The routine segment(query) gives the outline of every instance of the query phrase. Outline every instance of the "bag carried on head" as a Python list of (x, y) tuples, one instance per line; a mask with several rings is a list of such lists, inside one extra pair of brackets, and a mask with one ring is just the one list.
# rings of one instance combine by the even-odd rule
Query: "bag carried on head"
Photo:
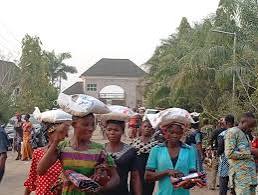
[(110, 105), (112, 106), (108, 106), (111, 111), (111, 112), (107, 114), (103, 114), (101, 117), (102, 120), (106, 121), (110, 120), (127, 121), (131, 116), (135, 114), (130, 108), (124, 106), (116, 105)]
[(178, 123), (183, 125), (186, 127), (190, 125), (191, 123), (195, 123), (194, 122), (189, 112), (183, 109), (179, 108), (169, 108), (158, 113), (150, 119), (149, 119), (153, 128), (157, 128), (160, 126), (165, 126), (171, 123)]
[(98, 114), (105, 114), (110, 112), (110, 109), (102, 102), (94, 97), (83, 94), (68, 95), (61, 93), (59, 96), (57, 101), (62, 110), (74, 116), (83, 117), (91, 113)]
[(35, 107), (35, 111), (33, 113), (34, 118), (41, 122), (54, 123), (61, 123), (67, 121), (71, 121), (73, 116), (67, 113), (62, 110), (58, 109), (56, 110), (52, 110), (46, 111), (41, 113), (38, 107)]

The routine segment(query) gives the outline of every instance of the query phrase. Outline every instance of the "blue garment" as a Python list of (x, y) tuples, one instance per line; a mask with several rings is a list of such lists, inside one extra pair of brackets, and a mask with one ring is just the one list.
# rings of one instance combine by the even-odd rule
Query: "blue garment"
[[(190, 171), (196, 170), (196, 156), (193, 148), (192, 147), (185, 144), (182, 144), (178, 155), (178, 159), (175, 167), (173, 166), (170, 155), (168, 149), (165, 144), (161, 144), (163, 145), (158, 145), (152, 148), (151, 152), (150, 153), (146, 167), (147, 170), (154, 170), (158, 172), (161, 172), (167, 170), (177, 170), (181, 172), (185, 175), (189, 175)], [(159, 181), (159, 185), (157, 195), (189, 195), (189, 190), (183, 188), (175, 189), (174, 189), (169, 176), (166, 176), (160, 180)]]
[(1, 126), (0, 128), (0, 154), (2, 153), (6, 153), (8, 151), (8, 147), (9, 143), (7, 135), (5, 131)]
[[(219, 158), (219, 162), (218, 173), (220, 177), (227, 177), (229, 173), (229, 163), (227, 157), (226, 158), (225, 153), (221, 154)], [(219, 135), (218, 139), (222, 138), (224, 141), (225, 139), (226, 130), (221, 133)]]
[(196, 158), (197, 170), (198, 172), (202, 172), (204, 171), (202, 157), (200, 156), (202, 156), (198, 150), (196, 146), (196, 144), (200, 144), (202, 143), (202, 139), (203, 139), (201, 131), (197, 130), (195, 130), (194, 139), (195, 139), (195, 143), (192, 143), (191, 146), (193, 147), (196, 154)]

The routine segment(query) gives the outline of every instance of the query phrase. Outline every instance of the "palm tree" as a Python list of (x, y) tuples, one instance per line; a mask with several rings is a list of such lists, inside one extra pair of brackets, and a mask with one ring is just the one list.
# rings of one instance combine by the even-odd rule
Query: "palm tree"
[(54, 51), (50, 52), (46, 52), (46, 54), (49, 66), (49, 76), (52, 84), (56, 86), (58, 86), (59, 89), (61, 89), (61, 81), (62, 79), (67, 80), (67, 73), (77, 73), (77, 71), (76, 67), (67, 65), (63, 61), (72, 57), (70, 53), (61, 53), (57, 55), (56, 55)]

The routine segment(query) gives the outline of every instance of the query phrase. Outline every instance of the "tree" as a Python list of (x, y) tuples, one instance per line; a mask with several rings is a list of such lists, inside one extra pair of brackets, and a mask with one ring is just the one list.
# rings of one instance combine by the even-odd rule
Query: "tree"
[[(169, 107), (173, 106), (182, 107), (191, 111), (196, 111), (208, 113), (213, 116), (219, 116), (226, 113), (234, 113), (238, 115), (244, 111), (256, 109), (258, 100), (257, 83), (258, 57), (258, 11), (257, 2), (245, 0), (221, 0), (218, 8), (216, 14), (204, 19), (202, 23), (195, 24), (192, 28), (188, 23), (186, 18), (183, 18), (175, 34), (171, 35), (166, 40), (162, 40), (162, 44), (156, 49), (154, 54), (147, 63), (150, 67), (150, 73), (147, 79), (150, 84), (147, 88), (146, 93), (146, 98), (148, 105), (152, 107), (158, 106)], [(237, 33), (236, 64), (233, 60), (233, 37), (211, 32), (212, 28)], [(232, 73), (236, 74), (236, 98), (232, 104)]]
[(45, 52), (48, 60), (49, 70), (49, 76), (52, 84), (56, 86), (58, 83), (59, 90), (61, 87), (61, 79), (67, 80), (67, 73), (77, 73), (77, 69), (75, 67), (67, 65), (63, 62), (64, 60), (69, 59), (72, 57), (70, 53), (63, 53), (56, 55), (54, 51), (50, 52)]
[(22, 39), (22, 54), (20, 60), (19, 66), (21, 70), (20, 80), (20, 84), (21, 92), (19, 97), (17, 98), (16, 105), (17, 110), (24, 113), (31, 113), (36, 105), (43, 110), (45, 109), (49, 109), (53, 107), (53, 103), (57, 97), (57, 90), (52, 85), (48, 76), (49, 72), (48, 60), (45, 54), (41, 48), (42, 44), (39, 37), (34, 37), (27, 35)]

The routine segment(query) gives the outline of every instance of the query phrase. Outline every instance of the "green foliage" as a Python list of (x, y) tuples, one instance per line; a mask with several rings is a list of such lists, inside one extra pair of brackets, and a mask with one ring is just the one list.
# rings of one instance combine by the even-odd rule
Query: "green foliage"
[[(173, 106), (182, 107), (191, 111), (197, 111), (205, 113), (207, 116), (218, 117), (224, 114), (233, 113), (237, 116), (243, 112), (250, 110), (255, 111), (258, 107), (257, 76), (258, 64), (257, 66), (258, 50), (258, 7), (256, 1), (252, 0), (221, 0), (219, 6), (215, 15), (207, 18), (201, 23), (190, 26), (186, 18), (183, 18), (178, 29), (177, 33), (170, 35), (168, 39), (162, 40), (162, 44), (156, 49), (154, 54), (147, 63), (150, 65), (150, 73), (148, 79), (149, 86), (146, 91), (146, 100), (149, 107), (168, 107)], [(212, 32), (213, 29), (237, 33), (236, 58), (236, 64), (234, 64), (233, 55), (233, 36)], [(236, 77), (236, 91), (234, 102), (232, 99), (232, 84), (233, 73)]]
[(77, 73), (77, 69), (75, 67), (66, 65), (63, 61), (72, 57), (70, 53), (62, 53), (58, 55), (56, 55), (54, 51), (50, 52), (45, 52), (46, 56), (48, 60), (49, 76), (52, 84), (55, 85), (58, 81), (58, 79), (63, 79), (67, 80), (67, 73)]
[(19, 112), (26, 113), (31, 113), (36, 105), (43, 110), (52, 108), (54, 100), (56, 100), (57, 96), (57, 91), (50, 82), (49, 75), (49, 71), (48, 60), (41, 47), (42, 45), (41, 41), (40, 41), (39, 37), (33, 37), (26, 35), (22, 42), (22, 54), (19, 66), (21, 71), (20, 80), (21, 94), (17, 97), (16, 104), (16, 108)]

